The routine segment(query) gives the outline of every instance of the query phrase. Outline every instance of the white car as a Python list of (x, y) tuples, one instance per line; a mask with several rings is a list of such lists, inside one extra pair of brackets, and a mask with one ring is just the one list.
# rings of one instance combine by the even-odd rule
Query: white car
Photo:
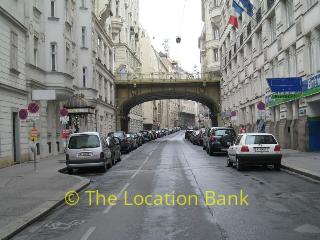
[(228, 167), (235, 165), (238, 170), (241, 170), (243, 166), (254, 165), (273, 165), (276, 170), (280, 170), (282, 156), (281, 152), (281, 148), (279, 144), (275, 138), (272, 134), (258, 133), (247, 133), (245, 134), (240, 134), (233, 145), (229, 147), (228, 151), (228, 155), (227, 162)]

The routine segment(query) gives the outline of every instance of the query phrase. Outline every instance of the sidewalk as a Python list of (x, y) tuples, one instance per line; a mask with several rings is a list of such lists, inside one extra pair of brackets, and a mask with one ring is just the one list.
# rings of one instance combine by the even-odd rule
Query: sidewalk
[(283, 155), (282, 162), (282, 167), (291, 171), (310, 177), (315, 179), (320, 180), (320, 152), (300, 152), (295, 150), (287, 149), (283, 149), (282, 151)]
[(0, 169), (0, 239), (6, 239), (12, 235), (25, 227), (45, 214), (53, 208), (64, 202), (64, 195), (69, 190), (74, 190), (78, 191), (89, 185), (89, 179), (63, 174), (57, 171), (65, 167), (64, 155), (59, 155), (37, 161), (37, 170), (35, 173), (33, 162), (24, 163), (6, 168)]

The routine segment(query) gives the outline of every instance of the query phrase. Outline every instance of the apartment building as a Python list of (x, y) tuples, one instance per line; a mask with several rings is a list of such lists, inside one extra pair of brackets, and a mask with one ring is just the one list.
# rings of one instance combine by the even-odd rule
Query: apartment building
[(201, 70), (203, 74), (209, 74), (213, 76), (220, 76), (220, 66), (219, 43), (220, 32), (221, 12), (221, 6), (222, 0), (201, 0), (202, 9), (202, 13), (203, 29), (201, 35), (199, 39), (200, 59), (201, 65)]
[[(114, 1), (110, 4), (113, 15), (111, 19), (112, 38), (114, 45), (114, 68), (116, 74), (123, 73), (133, 74), (141, 72), (141, 64), (140, 43), (139, 41), (141, 37), (142, 31), (139, 21), (139, 0), (122, 0), (120, 1)], [(139, 105), (132, 108), (128, 116), (129, 118), (129, 132), (136, 132), (143, 129), (142, 105)], [(103, 3), (99, 4), (103, 6)]]
[[(320, 10), (319, 0), (254, 0), (250, 1), (254, 6), (254, 14), (251, 18), (244, 12), (238, 17), (239, 29), (234, 27), (227, 22), (232, 11), (232, 1), (225, 1), (222, 7), (220, 50), (221, 54), (221, 67), (223, 78), (221, 82), (222, 94), (222, 115), (226, 124), (231, 123), (237, 128), (241, 125), (245, 126), (247, 131), (264, 131), (272, 133), (278, 138), (283, 148), (288, 148), (306, 151), (313, 151), (320, 150), (319, 144), (320, 140), (320, 123), (319, 119), (320, 113), (319, 75), (320, 67), (319, 57), (320, 53), (320, 20), (319, 16)], [(299, 97), (291, 99), (274, 100), (266, 80), (268, 78), (286, 78), (288, 77), (301, 77), (303, 81), (303, 94)]]
[(26, 50), (26, 40), (28, 33), (28, 27), (24, 23), (24, 5), (22, 2), (1, 0), (0, 3), (0, 86), (0, 168), (24, 161), (28, 159), (28, 141), (27, 136), (28, 128), (25, 122), (20, 122), (18, 115), (19, 109), (26, 107), (28, 98), (26, 74), (26, 62), (25, 58)]
[[(62, 138), (61, 131), (66, 128), (76, 131), (97, 131), (104, 135), (115, 130), (116, 111), (115, 102), (115, 77), (114, 73), (115, 65), (115, 53), (113, 41), (112, 6), (116, 6), (116, 1), (92, 0), (75, 1), (71, 0), (60, 0), (44, 1), (40, 0), (26, 1), (4, 1), (0, 2), (1, 45), (0, 98), (1, 113), (0, 156), (0, 167), (32, 159), (31, 146), (35, 145), (37, 157), (41, 158), (63, 152), (65, 142)], [(18, 112), (22, 109), (26, 109), (30, 102), (35, 102), (40, 106), (39, 115), (32, 121), (19, 121)], [(35, 99), (33, 95), (35, 90), (51, 90), (54, 94), (53, 99), (39, 98)], [(70, 120), (66, 125), (60, 122), (60, 110), (64, 107), (68, 108)], [(29, 132), (32, 127), (38, 129), (38, 141), (30, 142)]]

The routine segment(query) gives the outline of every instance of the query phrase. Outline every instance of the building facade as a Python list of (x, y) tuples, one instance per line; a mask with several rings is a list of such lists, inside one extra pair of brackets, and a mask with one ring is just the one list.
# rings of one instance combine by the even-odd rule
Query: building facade
[(201, 65), (201, 70), (203, 74), (208, 74), (214, 76), (220, 76), (220, 64), (219, 41), (220, 33), (221, 11), (221, 6), (222, 0), (202, 0), (201, 4), (202, 6), (202, 13), (203, 29), (201, 35), (199, 39), (200, 59)]
[[(63, 129), (68, 128), (72, 131), (97, 131), (104, 135), (116, 129), (115, 70), (123, 63), (132, 71), (139, 68), (139, 51), (137, 29), (130, 26), (136, 26), (138, 13), (138, 1), (121, 1), (91, 0), (76, 1), (72, 0), (32, 1), (8, 1), (0, 0), (1, 47), (0, 96), (1, 127), (0, 142), (0, 167), (7, 166), (34, 158), (30, 147), (34, 145), (38, 159), (63, 152), (65, 141), (62, 137), (61, 133)], [(23, 121), (19, 120), (18, 112), (22, 109), (27, 109), (31, 101), (39, 105), (39, 115), (34, 116), (33, 120), (29, 119)], [(54, 96), (51, 100), (33, 97), (34, 90), (52, 90)], [(60, 110), (64, 107), (68, 108), (70, 120), (66, 125), (60, 121)], [(32, 128), (37, 128), (38, 136), (34, 142), (30, 141), (29, 133)], [(122, 24), (123, 19), (119, 14), (122, 10), (129, 20)], [(119, 30), (120, 25), (125, 27), (127, 32)], [(123, 52), (128, 56), (122, 63)], [(126, 38), (125, 42), (121, 40)]]
[(24, 4), (20, 1), (9, 1), (1, 0), (0, 3), (0, 53), (0, 168), (24, 161), (28, 159), (28, 150), (29, 146), (27, 137), (28, 133), (27, 123), (19, 121), (18, 113), (20, 108), (26, 108), (28, 99), (25, 55), (26, 53), (26, 44), (28, 32), (28, 28), (24, 23)]
[[(222, 111), (225, 123), (231, 122), (237, 129), (241, 124), (245, 126), (247, 131), (264, 131), (272, 133), (278, 138), (283, 148), (288, 148), (306, 151), (315, 151), (320, 150), (320, 134), (319, 130), (320, 122), (320, 109), (319, 78), (320, 64), (319, 60), (320, 50), (320, 20), (319, 16), (320, 10), (320, 4), (318, 0), (265, 0), (263, 1), (251, 1), (255, 7), (254, 17), (250, 17), (244, 12), (238, 19), (240, 28), (236, 29), (227, 23), (231, 10), (231, 1), (226, 1), (223, 6), (222, 11), (220, 50), (221, 54), (221, 66), (223, 77), (221, 82), (222, 90)], [(289, 77), (301, 77), (303, 82), (303, 91), (301, 96), (290, 99), (274, 100), (266, 80), (268, 78), (287, 78)]]

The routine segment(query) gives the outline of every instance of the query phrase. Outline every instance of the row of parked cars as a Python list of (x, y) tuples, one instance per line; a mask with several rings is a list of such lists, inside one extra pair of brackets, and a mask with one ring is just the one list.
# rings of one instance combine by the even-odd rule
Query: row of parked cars
[(137, 133), (125, 133), (124, 131), (110, 132), (105, 138), (96, 132), (91, 132), (75, 133), (70, 135), (66, 148), (66, 162), (68, 173), (72, 175), (74, 169), (94, 167), (100, 167), (104, 173), (109, 168), (116, 164), (116, 162), (121, 161), (121, 153), (128, 153), (135, 149), (152, 140), (171, 134), (180, 130), (180, 128), (175, 128), (173, 129), (149, 130), (150, 131), (144, 130)]
[(272, 134), (266, 133), (246, 133), (237, 135), (233, 128), (221, 127), (214, 127), (210, 128), (192, 129), (187, 129), (185, 133), (185, 139), (187, 139), (191, 142), (196, 145), (202, 146), (205, 151), (211, 156), (220, 153), (227, 153), (227, 166), (230, 167), (234, 166), (240, 171), (244, 166), (253, 165), (262, 165), (264, 166), (273, 165), (275, 170), (280, 170), (282, 156), (281, 152), (281, 148), (277, 140)]

